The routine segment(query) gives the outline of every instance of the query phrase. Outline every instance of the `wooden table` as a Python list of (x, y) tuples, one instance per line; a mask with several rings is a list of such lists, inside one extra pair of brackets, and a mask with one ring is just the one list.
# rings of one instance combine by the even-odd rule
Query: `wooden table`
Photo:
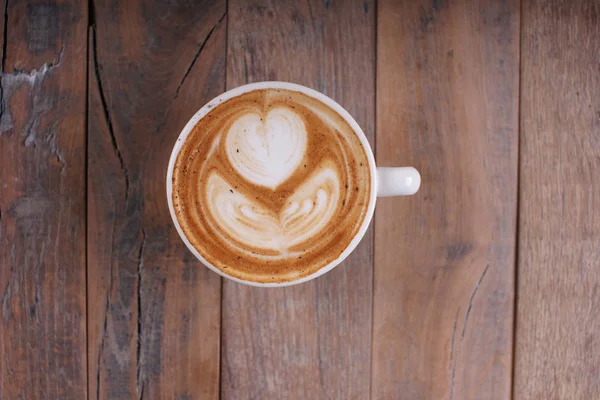
[[(541, 0), (404, 0), (186, 1), (32, 1), (2, 0), (0, 155), (0, 399), (511, 399), (600, 399), (600, 1)], [(312, 87), (336, 99), (355, 117), (368, 136), (380, 165), (414, 165), (422, 172), (423, 187), (415, 197), (380, 199), (373, 225), (356, 251), (339, 267), (315, 281), (284, 289), (255, 289), (223, 280), (196, 261), (180, 240), (171, 223), (165, 196), (165, 171), (172, 144), (189, 117), (212, 97), (238, 85), (261, 80), (291, 81)]]

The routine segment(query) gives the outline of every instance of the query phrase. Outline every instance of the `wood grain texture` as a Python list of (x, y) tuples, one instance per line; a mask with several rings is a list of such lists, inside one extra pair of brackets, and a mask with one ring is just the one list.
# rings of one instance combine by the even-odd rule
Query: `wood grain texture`
[[(363, 399), (369, 397), (372, 290), (372, 234), (370, 230), (357, 249), (343, 264), (316, 280), (293, 287), (266, 290), (244, 286), (228, 281), (223, 282), (222, 373), (221, 395), (223, 399)], [(265, 80), (289, 81), (309, 86), (334, 98), (354, 116), (373, 144), (374, 120), (374, 36), (375, 32), (374, 1), (264, 1), (230, 0), (227, 69), (227, 87), (232, 88), (247, 83)]]
[(173, 4), (141, 0), (121, 2), (98, 1), (95, 6), (95, 21), (90, 36), (89, 69), (88, 267), (89, 385), (90, 399), (193, 399), (216, 399), (219, 395), (220, 278), (201, 265), (185, 247), (174, 229), (167, 206), (165, 186), (166, 167), (174, 141), (187, 121), (201, 106), (224, 90), (226, 25), (225, 1)]
[(85, 82), (87, 15), (86, 4), (77, 1), (9, 2), (1, 1), (3, 37), (1, 65), (0, 160), (0, 399), (81, 399), (86, 397), (85, 212)]
[(373, 340), (372, 399), (506, 399), (510, 397), (511, 385), (517, 182), (518, 124), (519, 1), (423, 1), (401, 2), (383, 0), (378, 3), (377, 90), (377, 160), (380, 165), (414, 165), (422, 173), (422, 188), (415, 197), (379, 199), (375, 220), (374, 321)]
[(523, 1), (521, 123), (519, 255), (514, 398), (557, 399), (596, 399), (600, 393), (600, 268), (600, 96), (600, 4), (596, 1)]

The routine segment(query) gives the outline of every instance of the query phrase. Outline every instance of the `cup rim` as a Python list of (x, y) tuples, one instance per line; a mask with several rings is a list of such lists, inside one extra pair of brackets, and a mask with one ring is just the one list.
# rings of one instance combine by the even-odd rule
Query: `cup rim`
[[(364, 236), (373, 217), (377, 195), (377, 181), (375, 159), (370, 145), (363, 131), (355, 120), (342, 106), (332, 99), (318, 91), (298, 84), (280, 81), (265, 81), (243, 85), (227, 91), (212, 99), (193, 115), (184, 127), (174, 144), (169, 161), (166, 176), (166, 191), (169, 210), (172, 220), (181, 239), (196, 258), (207, 267), (221, 276), (239, 283), (256, 287), (283, 287), (295, 285), (312, 280), (330, 271), (342, 262), (357, 246)], [(181, 228), (175, 212), (172, 197), (172, 177), (175, 163), (177, 156), (189, 134), (199, 121), (218, 105), (230, 99), (252, 91), (261, 89), (282, 89), (300, 92), (321, 102), (330, 107), (348, 123), (359, 138), (368, 160), (371, 181), (368, 207), (362, 223), (358, 231), (344, 250), (337, 258), (311, 274), (299, 279), (282, 282), (259, 282), (241, 279), (230, 275), (224, 272), (205, 259), (189, 241)]]

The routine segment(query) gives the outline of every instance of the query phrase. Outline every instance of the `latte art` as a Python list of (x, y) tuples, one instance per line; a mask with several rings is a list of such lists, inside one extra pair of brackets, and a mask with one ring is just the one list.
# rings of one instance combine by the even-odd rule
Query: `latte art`
[(173, 175), (173, 201), (179, 224), (190, 242), (206, 260), (229, 275), (256, 282), (283, 282), (309, 275), (336, 259), (346, 248), (361, 226), (367, 211), (371, 184), (367, 157), (358, 137), (345, 120), (326, 105), (302, 93), (285, 90), (268, 89), (254, 91), (229, 100), (219, 105), (198, 122), (186, 140), (176, 160)]
[(235, 170), (243, 177), (252, 183), (274, 189), (292, 175), (299, 165), (305, 155), (307, 142), (306, 131), (303, 121), (294, 111), (278, 108), (268, 112), (263, 119), (259, 113), (249, 113), (242, 116), (233, 123), (227, 134), (226, 143), (226, 150), (229, 161)]
[[(206, 208), (220, 230), (227, 233), (231, 240), (237, 242), (246, 247), (255, 247), (265, 250), (275, 250), (288, 257), (290, 248), (295, 245), (306, 241), (323, 230), (334, 214), (339, 200), (339, 183), (336, 171), (328, 165), (307, 180), (289, 199), (278, 214), (265, 207), (258, 201), (236, 192), (216, 171), (210, 175), (206, 187)], [(239, 251), (243, 251), (244, 247), (240, 247)]]

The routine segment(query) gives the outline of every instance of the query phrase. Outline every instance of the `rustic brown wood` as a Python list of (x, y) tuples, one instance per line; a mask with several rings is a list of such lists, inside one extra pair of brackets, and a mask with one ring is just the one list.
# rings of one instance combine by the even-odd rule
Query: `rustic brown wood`
[(219, 393), (220, 278), (201, 265), (184, 246), (173, 227), (168, 210), (165, 192), (166, 167), (174, 141), (189, 118), (205, 103), (224, 90), (226, 27), (225, 0), (198, 5), (191, 3), (171, 4), (142, 0), (121, 2), (103, 1), (96, 2), (94, 26), (90, 35), (89, 70), (88, 265), (89, 399), (159, 399), (216, 399)]
[(0, 3), (2, 33), (0, 139), (0, 399), (81, 399), (86, 397), (85, 214), (85, 82), (87, 15), (86, 4), (78, 1), (8, 2)]
[(600, 135), (600, 4), (596, 1), (524, 1), (522, 41), (520, 195), (518, 290), (515, 360), (514, 398), (519, 399), (596, 399), (600, 393), (600, 271), (599, 267), (600, 251)]
[[(364, 399), (369, 397), (372, 288), (372, 235), (370, 230), (357, 249), (342, 265), (314, 281), (283, 289), (263, 289), (244, 286), (228, 281), (223, 282), (222, 375), (222, 399)], [(250, 82), (265, 80), (282, 80), (303, 84), (327, 94), (342, 104), (357, 120), (372, 141), (374, 130), (374, 1), (266, 1), (230, 0), (227, 69), (227, 87), (231, 88)]]
[(516, 219), (518, 129), (519, 4), (517, 0), (503, 2), (473, 1), (406, 1), (381, 0), (378, 9), (377, 85), (377, 161), (382, 165), (414, 164), (422, 173), (422, 188), (415, 197), (379, 199), (375, 220), (374, 320), (373, 340), (372, 399), (506, 399), (510, 397), (511, 381)]

